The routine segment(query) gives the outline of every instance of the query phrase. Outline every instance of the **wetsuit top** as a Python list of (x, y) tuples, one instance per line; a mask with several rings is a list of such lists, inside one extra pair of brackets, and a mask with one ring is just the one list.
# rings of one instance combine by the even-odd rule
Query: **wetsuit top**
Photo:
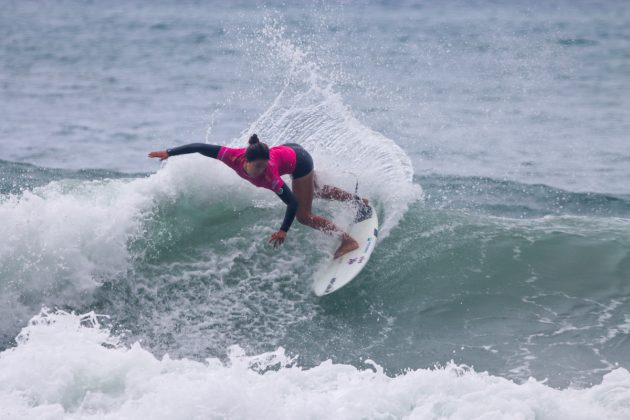
[(284, 184), (281, 175), (292, 174), (296, 166), (296, 153), (292, 148), (285, 146), (270, 147), (269, 152), (270, 157), (264, 173), (259, 176), (254, 178), (250, 176), (245, 172), (244, 167), (246, 160), (246, 148), (230, 148), (222, 146), (219, 151), (218, 159), (233, 169), (240, 176), (256, 186), (269, 189), (279, 194)]
[(292, 174), (296, 166), (296, 154), (292, 148), (285, 146), (278, 146), (269, 148), (270, 156), (265, 172), (257, 177), (250, 177), (244, 170), (246, 148), (230, 148), (222, 146), (199, 143), (194, 143), (166, 150), (169, 157), (184, 154), (197, 153), (220, 160), (236, 172), (240, 176), (256, 186), (274, 191), (287, 206), (283, 222), (280, 230), (288, 232), (297, 212), (298, 202), (291, 190), (279, 176), (287, 174)]

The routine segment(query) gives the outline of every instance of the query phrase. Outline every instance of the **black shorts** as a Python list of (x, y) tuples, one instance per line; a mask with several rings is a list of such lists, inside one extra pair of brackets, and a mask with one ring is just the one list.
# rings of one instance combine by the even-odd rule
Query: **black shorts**
[(288, 146), (294, 150), (296, 154), (296, 164), (294, 172), (291, 175), (293, 179), (297, 179), (307, 175), (312, 171), (314, 167), (313, 160), (310, 154), (303, 148), (298, 144), (292, 143), (288, 143), (283, 146)]

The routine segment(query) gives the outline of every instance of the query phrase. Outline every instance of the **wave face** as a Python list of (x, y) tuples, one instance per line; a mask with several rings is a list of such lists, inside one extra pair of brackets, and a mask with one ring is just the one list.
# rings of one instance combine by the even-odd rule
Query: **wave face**
[[(414, 184), (424, 186), (424, 199), (410, 202), (403, 218), (398, 221), (358, 280), (327, 299), (316, 299), (310, 291), (311, 276), (334, 248), (334, 239), (295, 225), (290, 239), (280, 251), (270, 249), (265, 241), (282, 218), (282, 205), (272, 196), (243, 183), (226, 168), (202, 157), (171, 159), (157, 174), (139, 176), (111, 173), (57, 172), (28, 166), (31, 178), (15, 177), (17, 192), (5, 195), (0, 205), (2, 236), (8, 239), (2, 249), (3, 340), (7, 348), (21, 325), (42, 304), (80, 311), (94, 310), (111, 316), (108, 325), (128, 343), (139, 340), (154, 353), (190, 358), (221, 357), (234, 343), (253, 353), (273, 351), (280, 345), (299, 357), (303, 366), (315, 366), (332, 356), (335, 362), (349, 363), (366, 358), (375, 359), (390, 374), (452, 361), (520, 381), (532, 376), (555, 386), (586, 385), (627, 360), (629, 293), (626, 277), (630, 264), (628, 227), (630, 199), (593, 193), (572, 193), (540, 185), (527, 185), (484, 178), (434, 177), (414, 178)], [(349, 223), (349, 210), (335, 203), (318, 202), (317, 207), (340, 223)], [(4, 162), (5, 173), (25, 166)], [(380, 206), (387, 218), (388, 206)]]

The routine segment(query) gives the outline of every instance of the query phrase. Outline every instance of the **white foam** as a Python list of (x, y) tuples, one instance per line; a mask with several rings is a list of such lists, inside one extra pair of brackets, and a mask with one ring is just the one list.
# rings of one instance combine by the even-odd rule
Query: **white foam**
[(156, 207), (164, 203), (174, 202), (183, 196), (198, 202), (200, 206), (221, 203), (237, 208), (250, 202), (249, 194), (258, 197), (260, 193), (248, 190), (221, 165), (208, 165), (207, 158), (190, 156), (171, 161), (154, 175), (144, 178), (89, 181), (66, 180), (53, 182), (22, 194), (6, 196), (0, 203), (0, 272), (0, 290), (3, 300), (0, 310), (0, 331), (6, 331), (15, 320), (26, 316), (43, 303), (50, 305), (70, 305), (85, 304), (93, 290), (100, 285), (103, 278), (112, 278), (131, 266), (130, 241), (145, 236), (144, 223), (151, 218)]
[(621, 367), (605, 375), (601, 384), (583, 389), (555, 389), (533, 379), (521, 384), (452, 364), (441, 368), (412, 370), (396, 376), (387, 376), (375, 362), (367, 361), (364, 368), (326, 362), (311, 368), (303, 368), (281, 350), (248, 357), (237, 347), (233, 347), (228, 362), (211, 359), (201, 362), (184, 359), (174, 360), (166, 356), (160, 360), (137, 344), (126, 348), (99, 325), (95, 314), (76, 315), (44, 311), (33, 319), (17, 338), (18, 346), (0, 353), (0, 417), (4, 419), (176, 419), (189, 418), (274, 419), (283, 418), (352, 419), (375, 418), (440, 419), (627, 419), (630, 415), (630, 373)]

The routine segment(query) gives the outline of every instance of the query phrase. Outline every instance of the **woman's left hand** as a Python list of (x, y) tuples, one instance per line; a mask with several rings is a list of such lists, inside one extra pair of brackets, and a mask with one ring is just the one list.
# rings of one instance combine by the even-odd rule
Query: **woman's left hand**
[(287, 233), (287, 232), (280, 230), (274, 233), (273, 233), (269, 242), (273, 245), (274, 249), (279, 245), (281, 245), (284, 241), (286, 237)]

